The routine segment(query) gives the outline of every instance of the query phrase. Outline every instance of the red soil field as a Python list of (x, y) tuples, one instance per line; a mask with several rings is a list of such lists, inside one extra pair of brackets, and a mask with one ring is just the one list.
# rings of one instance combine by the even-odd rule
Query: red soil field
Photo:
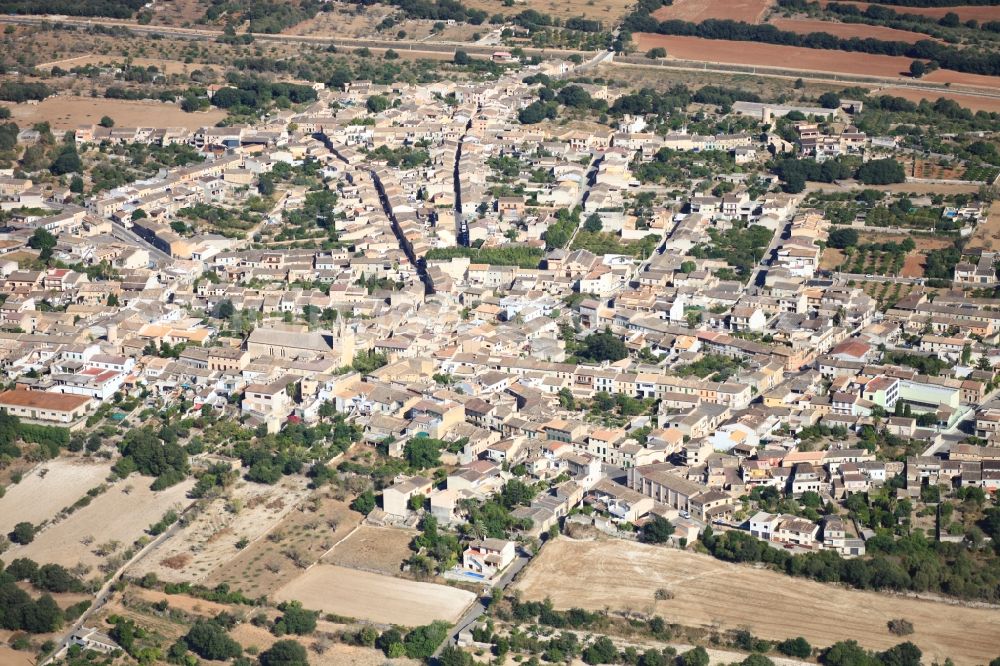
[(924, 77), (924, 80), (937, 83), (947, 83), (987, 88), (995, 92), (1000, 91), (1000, 77), (981, 75), (940, 69)]
[(933, 102), (942, 97), (956, 101), (960, 105), (973, 111), (1000, 112), (1000, 98), (990, 98), (971, 95), (965, 95), (942, 91), (941, 93), (903, 88), (886, 88), (878, 91), (878, 94), (883, 94), (895, 96), (917, 102), (923, 99)]
[[(981, 22), (988, 21), (1000, 20), (1000, 6), (964, 6), (942, 7), (930, 7), (924, 8), (918, 7), (890, 6), (885, 6), (901, 14), (913, 14), (931, 17), (938, 19), (950, 12), (957, 13), (962, 21), (974, 19)], [(863, 10), (873, 3), (844, 0), (819, 0), (820, 5), (825, 6), (831, 2), (854, 5)]]
[(672, 5), (663, 7), (655, 11), (652, 16), (658, 20), (683, 20), (697, 23), (709, 19), (727, 19), (755, 24), (760, 23), (765, 13), (773, 4), (773, 0), (675, 0)]
[(824, 20), (775, 18), (767, 22), (782, 30), (802, 34), (806, 34), (814, 32), (824, 32), (844, 39), (857, 38), (863, 39), (870, 38), (888, 41), (897, 41), (911, 43), (932, 38), (926, 34), (901, 30), (880, 26), (872, 26), (864, 24), (846, 23), (838, 23)]
[(636, 33), (634, 37), (641, 53), (656, 47), (665, 47), (668, 57), (689, 60), (826, 72), (888, 77), (897, 77), (908, 71), (912, 59), (900, 57), (766, 44), (753, 42), (705, 39), (696, 37), (663, 35), (648, 33)]

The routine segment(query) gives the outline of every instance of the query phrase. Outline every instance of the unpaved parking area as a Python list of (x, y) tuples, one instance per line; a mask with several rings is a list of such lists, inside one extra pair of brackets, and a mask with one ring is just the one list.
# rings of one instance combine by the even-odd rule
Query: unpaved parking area
[(5, 494), (0, 500), (0, 535), (11, 531), (16, 523), (26, 521), (36, 526), (43, 521), (51, 519), (63, 509), (70, 506), (86, 495), (87, 491), (101, 484), (109, 476), (110, 464), (106, 461), (89, 461), (61, 458), (41, 464), (25, 474), (19, 483), (7, 486)]
[[(1000, 610), (974, 608), (850, 589), (792, 577), (765, 569), (722, 562), (707, 555), (616, 540), (577, 542), (562, 538), (545, 546), (540, 555), (528, 567), (516, 587), (529, 600), (551, 599), (556, 608), (582, 607), (590, 610), (613, 609), (658, 614), (669, 622), (692, 626), (717, 626), (733, 629), (745, 627), (764, 639), (782, 639), (801, 635), (815, 645), (826, 646), (843, 639), (855, 639), (869, 649), (885, 649), (903, 640), (887, 632), (888, 620), (902, 617), (912, 622), (916, 631), (907, 637), (923, 650), (925, 663), (950, 659), (962, 664), (985, 663), (1000, 653), (1000, 640), (995, 629), (1000, 621)], [(674, 594), (671, 600), (656, 601), (653, 594), (662, 587)]]
[(275, 597), (277, 601), (300, 600), (305, 607), (339, 615), (381, 623), (408, 626), (418, 626), (437, 620), (456, 622), (476, 596), (471, 592), (448, 586), (407, 580), (332, 565), (318, 564), (277, 591)]

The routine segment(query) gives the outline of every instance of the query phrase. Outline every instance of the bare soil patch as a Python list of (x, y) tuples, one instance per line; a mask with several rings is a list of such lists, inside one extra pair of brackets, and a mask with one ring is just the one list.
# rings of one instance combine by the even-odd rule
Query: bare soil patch
[[(117, 483), (86, 506), (58, 523), (41, 531), (29, 545), (11, 547), (5, 555), (11, 559), (26, 557), (41, 563), (54, 563), (69, 567), (81, 563), (86, 566), (95, 567), (102, 562), (121, 553), (143, 534), (148, 527), (162, 518), (163, 514), (172, 508), (180, 512), (193, 501), (185, 497), (195, 482), (190, 479), (160, 492), (149, 490), (150, 478), (134, 475)], [(118, 545), (110, 556), (97, 555), (98, 546), (116, 541)]]
[(657, 47), (665, 48), (669, 57), (702, 62), (749, 65), (821, 72), (891, 77), (902, 76), (908, 69), (912, 59), (903, 57), (876, 55), (740, 41), (704, 39), (697, 37), (636, 33), (634, 37), (641, 52)]
[(409, 530), (361, 525), (345, 539), (334, 547), (330, 553), (323, 558), (323, 562), (353, 568), (393, 575), (400, 573), (404, 561), (411, 555), (409, 544), (418, 532)]
[(136, 574), (154, 573), (162, 580), (170, 582), (202, 582), (215, 570), (238, 555), (237, 543), (242, 539), (252, 542), (259, 538), (296, 508), (309, 493), (304, 479), (297, 477), (284, 477), (278, 485), (270, 486), (243, 482), (230, 490), (226, 497), (221, 497), (204, 505), (196, 517), (165, 544), (154, 557), (147, 558), (136, 567)]
[(965, 169), (960, 166), (946, 166), (939, 163), (921, 159), (914, 159), (906, 166), (909, 170), (909, 176), (914, 178), (927, 179), (960, 180)]
[(59, 458), (39, 465), (24, 475), (18, 484), (7, 486), (5, 495), (0, 500), (0, 534), (7, 534), (17, 522), (26, 521), (36, 525), (51, 518), (86, 495), (87, 491), (101, 484), (110, 472), (110, 464), (106, 461), (87, 461), (76, 459)]
[[(974, 6), (921, 7), (895, 6), (888, 7), (901, 14), (915, 14), (939, 19), (951, 12), (957, 13), (962, 21), (973, 19), (980, 21), (1000, 20), (1000, 6), (990, 6), (982, 5)], [(819, 0), (820, 5), (825, 6), (831, 2), (853, 5), (863, 12), (871, 3), (866, 2), (857, 2), (850, 0)]]
[(270, 595), (290, 579), (300, 574), (302, 570), (314, 563), (348, 535), (363, 517), (350, 509), (347, 503), (324, 495), (317, 495), (315, 501), (311, 498), (303, 501), (277, 524), (270, 527), (263, 536), (213, 570), (204, 582), (210, 586), (226, 583), (250, 596)]
[(760, 23), (766, 13), (773, 5), (773, 0), (734, 0), (720, 3), (716, 0), (675, 0), (672, 5), (662, 7), (653, 13), (654, 18), (661, 21), (668, 20), (680, 20), (698, 23), (710, 19), (727, 19), (751, 23)]
[(924, 80), (939, 83), (952, 84), (984, 88), (990, 91), (995, 92), (1000, 89), (1000, 77), (966, 73), (943, 69), (939, 69), (924, 77)]
[(819, 269), (824, 270), (836, 270), (843, 262), (845, 255), (843, 251), (837, 248), (827, 247), (823, 252), (821, 256)]
[(306, 608), (320, 609), (326, 612), (381, 623), (414, 626), (425, 624), (435, 620), (455, 622), (476, 596), (471, 592), (438, 584), (413, 581), (326, 564), (318, 564), (277, 591), (274, 597), (278, 600), (300, 600)]
[[(792, 577), (761, 568), (724, 563), (706, 555), (616, 540), (581, 542), (559, 539), (545, 546), (515, 587), (531, 600), (550, 598), (557, 608), (581, 607), (597, 611), (608, 606), (618, 610), (660, 614), (665, 620), (690, 626), (747, 627), (753, 634), (771, 640), (801, 635), (815, 645), (825, 646), (851, 637), (870, 649), (885, 649), (900, 641), (886, 630), (888, 620), (902, 616), (914, 623), (915, 633), (906, 637), (921, 648), (928, 662), (949, 657), (960, 663), (983, 663), (994, 657), (999, 647), (994, 629), (1000, 619), (1000, 610), (976, 608), (853, 590)], [(653, 593), (663, 587), (675, 594), (671, 600), (656, 601)]]
[(36, 663), (32, 652), (19, 651), (4, 645), (0, 645), (0, 662), (6, 666), (32, 666)]
[(56, 95), (36, 104), (23, 104), (3, 103), (11, 112), (13, 120), (22, 126), (42, 122), (49, 122), (54, 130), (76, 129), (80, 125), (97, 123), (104, 115), (112, 117), (117, 126), (128, 127), (144, 126), (197, 128), (214, 125), (227, 115), (224, 111), (217, 109), (194, 113), (185, 113), (176, 104), (150, 101), (132, 101), (74, 96)]
[(824, 32), (844, 39), (857, 38), (863, 39), (871, 38), (889, 41), (898, 41), (912, 43), (923, 40), (931, 40), (930, 35), (880, 26), (874, 26), (861, 23), (843, 23), (813, 19), (800, 19), (772, 18), (769, 23), (782, 30), (802, 34), (807, 34), (817, 32)]

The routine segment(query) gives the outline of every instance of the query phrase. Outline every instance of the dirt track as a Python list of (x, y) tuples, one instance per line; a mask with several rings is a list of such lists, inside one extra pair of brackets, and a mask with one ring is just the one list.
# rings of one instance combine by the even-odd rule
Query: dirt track
[[(550, 598), (557, 608), (581, 607), (593, 610), (612, 608), (660, 615), (670, 622), (696, 626), (749, 627), (754, 634), (772, 640), (802, 635), (814, 645), (825, 646), (850, 637), (872, 649), (885, 649), (901, 641), (886, 630), (887, 621), (894, 618), (905, 618), (914, 623), (915, 633), (907, 637), (923, 650), (925, 664), (951, 657), (958, 664), (984, 663), (1000, 654), (1000, 636), (996, 631), (1000, 618), (1000, 610), (979, 609), (853, 590), (788, 576), (760, 568), (724, 563), (706, 555), (620, 541), (577, 542), (562, 538), (545, 546), (537, 559), (531, 563), (516, 586), (530, 600)], [(675, 593), (672, 600), (654, 601), (654, 593), (661, 587)]]

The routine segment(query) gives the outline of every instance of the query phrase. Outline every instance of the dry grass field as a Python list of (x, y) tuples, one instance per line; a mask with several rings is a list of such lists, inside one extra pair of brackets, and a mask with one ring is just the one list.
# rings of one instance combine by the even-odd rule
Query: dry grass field
[(734, 0), (723, 2), (716, 0), (675, 0), (671, 5), (662, 7), (654, 12), (653, 17), (661, 21), (668, 20), (680, 20), (694, 22), (699, 22), (709, 19), (727, 19), (752, 23), (760, 23), (765, 14), (774, 5), (773, 0)]
[[(975, 19), (981, 22), (988, 21), (1000, 20), (1000, 6), (976, 5), (965, 5), (961, 6), (925, 7), (894, 6), (890, 8), (901, 14), (915, 14), (939, 19), (950, 12), (957, 13), (962, 21)], [(856, 2), (852, 0), (818, 0), (823, 7), (831, 2), (854, 5), (863, 11), (872, 3), (864, 2)]]
[(507, 15), (516, 14), (529, 8), (561, 18), (582, 17), (603, 22), (606, 28), (616, 24), (628, 13), (634, 4), (631, 0), (568, 0), (561, 2), (557, 0), (516, 0), (512, 6), (507, 7), (495, 0), (467, 0), (464, 4), (470, 7), (485, 10), (491, 14), (500, 13)]
[(309, 493), (302, 477), (285, 477), (276, 486), (242, 483), (230, 491), (227, 496), (210, 501), (193, 520), (175, 535), (152, 557), (147, 558), (136, 566), (135, 573), (141, 575), (150, 572), (154, 573), (162, 580), (172, 582), (202, 582), (216, 569), (238, 554), (237, 543), (240, 539), (256, 540), (291, 512)]
[(826, 72), (889, 77), (902, 76), (908, 69), (911, 59), (903, 57), (876, 55), (738, 41), (705, 39), (696, 37), (663, 35), (647, 33), (637, 33), (633, 36), (641, 53), (655, 47), (665, 47), (668, 57), (712, 63), (712, 62)]
[(274, 598), (279, 601), (298, 600), (306, 607), (344, 616), (381, 623), (415, 626), (438, 620), (455, 622), (476, 596), (472, 592), (437, 584), (413, 581), (326, 564), (317, 564), (276, 592)]
[(19, 483), (7, 487), (4, 497), (0, 498), (0, 534), (7, 534), (17, 522), (26, 521), (35, 525), (52, 518), (63, 509), (85, 496), (87, 491), (101, 484), (110, 472), (110, 464), (105, 461), (93, 462), (64, 458), (60, 458), (39, 465), (25, 475)]
[(158, 521), (171, 507), (179, 511), (192, 502), (186, 496), (194, 483), (190, 479), (160, 492), (154, 492), (149, 489), (151, 478), (134, 475), (125, 481), (117, 483), (86, 506), (60, 522), (40, 532), (29, 545), (11, 547), (5, 555), (11, 559), (26, 557), (41, 563), (54, 563), (73, 568), (78, 563), (94, 567), (107, 559), (94, 553), (99, 545), (114, 541), (120, 545), (115, 552), (121, 552), (139, 538), (150, 525)]
[(802, 34), (807, 34), (815, 32), (825, 32), (844, 39), (857, 38), (863, 39), (870, 38), (882, 40), (914, 43), (918, 41), (931, 39), (927, 34), (919, 33), (879, 26), (874, 26), (858, 23), (841, 23), (821, 20), (773, 18), (767, 22), (782, 30)]
[(11, 110), (12, 119), (22, 126), (42, 122), (49, 122), (53, 130), (61, 131), (75, 129), (80, 125), (97, 123), (104, 115), (112, 117), (117, 126), (128, 127), (144, 126), (197, 128), (205, 126), (213, 126), (226, 116), (226, 112), (219, 109), (187, 114), (174, 104), (151, 101), (134, 101), (59, 95), (47, 99), (37, 104), (20, 104), (2, 103)]
[(395, 575), (400, 572), (404, 561), (411, 556), (409, 544), (418, 533), (417, 531), (361, 525), (345, 539), (336, 545), (329, 554), (324, 557), (322, 562), (352, 568)]
[[(406, 658), (388, 659), (380, 650), (344, 644), (337, 641), (324, 640), (321, 635), (324, 623), (320, 621), (317, 635), (309, 637), (296, 637), (309, 651), (309, 663), (315, 666), (384, 666), (388, 664), (394, 666), (417, 666), (420, 662)], [(251, 624), (244, 623), (236, 626), (228, 633), (245, 648), (255, 647), (261, 652), (280, 639), (265, 629)], [(323, 646), (322, 650), (317, 649), (319, 644)]]
[(334, 546), (346, 537), (358, 524), (363, 517), (349, 508), (347, 503), (319, 495), (317, 505), (309, 498), (275, 525), (271, 523), (264, 537), (256, 540), (230, 558), (223, 558), (220, 566), (214, 569), (205, 582), (210, 586), (226, 583), (250, 596), (270, 595), (290, 579), (298, 575), (302, 569), (316, 562)]
[(819, 268), (822, 270), (836, 270), (843, 262), (846, 254), (841, 250), (836, 248), (826, 247), (821, 256)]
[[(614, 540), (581, 542), (559, 539), (545, 546), (537, 559), (531, 563), (515, 587), (531, 600), (550, 598), (557, 608), (581, 607), (597, 611), (608, 606), (618, 610), (658, 614), (668, 621), (688, 625), (736, 629), (744, 626), (765, 639), (780, 639), (800, 635), (821, 647), (851, 637), (870, 649), (884, 649), (903, 640), (887, 632), (886, 623), (892, 618), (905, 618), (912, 622), (916, 631), (908, 637), (922, 649), (926, 663), (950, 658), (962, 664), (984, 663), (995, 657), (1000, 649), (996, 628), (1000, 622), (1000, 609), (982, 609), (852, 590), (791, 577), (764, 569), (721, 562), (707, 555)], [(655, 601), (654, 592), (664, 587), (675, 595), (671, 600)]]
[[(147, 67), (154, 66), (161, 72), (168, 75), (179, 74), (188, 74), (195, 70), (214, 69), (204, 64), (186, 63), (182, 61), (158, 58), (131, 58), (131, 64), (135, 66)], [(66, 70), (76, 67), (91, 65), (100, 66), (104, 65), (121, 64), (125, 59), (118, 56), (90, 55), (83, 55), (39, 64), (36, 69), (48, 71), (57, 66)]]

